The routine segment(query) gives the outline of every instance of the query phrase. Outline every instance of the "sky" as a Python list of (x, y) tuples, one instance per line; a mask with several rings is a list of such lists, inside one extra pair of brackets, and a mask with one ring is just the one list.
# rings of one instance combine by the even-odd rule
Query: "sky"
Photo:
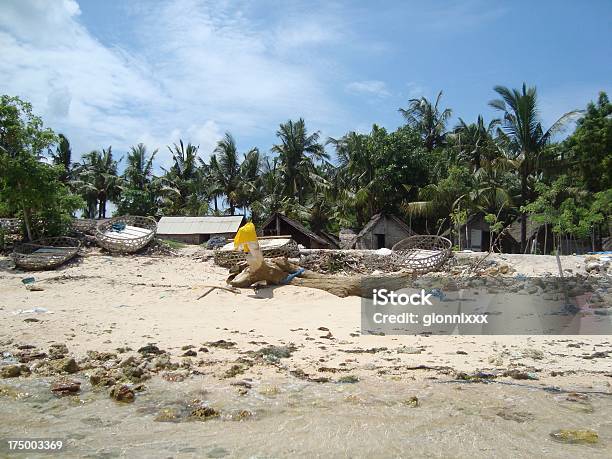
[(150, 150), (159, 148), (158, 167), (171, 163), (167, 146), (181, 139), (200, 145), (200, 157), (207, 158), (226, 131), (233, 134), (242, 153), (255, 146), (266, 154), (275, 142), (279, 123), (303, 117), (310, 132), (319, 131), (323, 140), (351, 131), (368, 132), (374, 122), (392, 130), (403, 123), (397, 110), (416, 97), (434, 98), (443, 89), (442, 106), (453, 108), (453, 125), (459, 117), (470, 123), (481, 113), (487, 120), (497, 116), (487, 103), (495, 97), (493, 86), (519, 87), (524, 83), (537, 86), (545, 128), (568, 110), (582, 108), (602, 90), (612, 93), (612, 0), (578, 2), (571, 0), (502, 2), (479, 0), (441, 1), (331, 1), (79, 0), (1, 0), (0, 7), (0, 93), (16, 95), (32, 103), (35, 113), (42, 116), (46, 125), (70, 138), (75, 161), (85, 152), (111, 145), (118, 156), (126, 153), (131, 145), (144, 142)]

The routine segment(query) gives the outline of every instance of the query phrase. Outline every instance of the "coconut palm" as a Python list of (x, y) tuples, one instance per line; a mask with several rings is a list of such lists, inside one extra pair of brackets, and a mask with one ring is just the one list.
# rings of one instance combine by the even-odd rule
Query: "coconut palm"
[(165, 173), (160, 180), (162, 185), (161, 192), (164, 198), (164, 206), (167, 212), (171, 214), (178, 214), (194, 216), (202, 213), (203, 208), (202, 189), (202, 176), (200, 168), (198, 166), (198, 153), (199, 147), (188, 143), (186, 146), (181, 139), (178, 145), (175, 143), (172, 147), (168, 146), (168, 150), (172, 153), (173, 165), (168, 169), (163, 169)]
[(418, 130), (420, 134), (426, 149), (431, 152), (437, 147), (444, 144), (446, 132), (446, 124), (451, 116), (453, 111), (449, 108), (442, 109), (438, 106), (443, 93), (440, 91), (437, 96), (434, 105), (425, 97), (410, 99), (406, 109), (402, 108), (398, 110), (406, 120), (406, 124)]
[(483, 117), (479, 114), (476, 123), (467, 124), (461, 117), (452, 134), (452, 139), (454, 144), (458, 149), (458, 154), (459, 158), (469, 163), (474, 171), (480, 169), (483, 160), (491, 161), (499, 155), (499, 148), (495, 142), (494, 133), (496, 127), (500, 124), (500, 120), (493, 120), (487, 124), (485, 124)]
[(272, 151), (278, 154), (279, 162), (279, 168), (284, 186), (283, 197), (296, 196), (298, 205), (304, 204), (306, 196), (312, 186), (311, 174), (315, 173), (315, 162), (329, 159), (322, 144), (319, 143), (319, 133), (308, 134), (304, 121), (301, 117), (297, 122), (290, 120), (280, 125), (279, 129), (276, 134), (281, 143), (273, 146)]
[[(563, 130), (567, 123), (581, 112), (575, 110), (564, 114), (546, 130), (542, 127), (537, 104), (537, 93), (535, 87), (527, 87), (524, 82), (521, 90), (511, 89), (501, 86), (494, 87), (495, 92), (502, 98), (493, 100), (488, 104), (503, 113), (502, 124), (503, 132), (508, 136), (510, 150), (518, 164), (518, 169), (520, 180), (521, 207), (527, 205), (532, 197), (532, 191), (529, 186), (529, 177), (540, 169), (540, 155), (546, 145), (550, 143), (555, 134)], [(521, 249), (525, 250), (526, 238), (526, 215), (522, 211), (521, 226)]]
[(150, 157), (147, 153), (145, 144), (140, 143), (136, 146), (132, 146), (127, 156), (127, 164), (123, 175), (128, 186), (139, 189), (144, 189), (151, 181), (153, 177), (153, 162), (158, 150), (154, 150)]
[(218, 142), (214, 152), (214, 156), (211, 160), (210, 164), (212, 177), (219, 183), (227, 200), (231, 216), (235, 214), (235, 209), (238, 205), (240, 180), (240, 165), (238, 157), (239, 156), (234, 138), (230, 133), (226, 133), (223, 139)]
[(113, 160), (112, 147), (101, 151), (95, 150), (83, 155), (82, 160), (76, 167), (76, 171), (77, 179), (74, 183), (75, 187), (81, 192), (87, 204), (87, 213), (90, 218), (95, 218), (97, 209), (97, 218), (105, 218), (107, 201), (117, 201), (121, 193), (121, 178), (117, 175), (118, 164), (121, 160)]
[(150, 155), (148, 155), (144, 144), (141, 143), (136, 146), (132, 146), (127, 156), (127, 165), (123, 175), (123, 189), (121, 198), (118, 204), (118, 211), (120, 214), (143, 215), (155, 215), (158, 210), (159, 188), (159, 181), (153, 175), (153, 162), (158, 150), (156, 150)]
[(237, 192), (238, 198), (238, 205), (247, 211), (253, 202), (258, 201), (261, 190), (260, 180), (261, 164), (260, 151), (256, 148), (254, 148), (244, 155), (244, 159), (240, 165), (240, 180)]

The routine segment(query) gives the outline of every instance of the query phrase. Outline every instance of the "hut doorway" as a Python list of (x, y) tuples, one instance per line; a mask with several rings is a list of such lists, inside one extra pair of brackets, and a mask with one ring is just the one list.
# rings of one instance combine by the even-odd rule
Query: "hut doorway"
[(377, 249), (384, 248), (385, 246), (385, 235), (383, 234), (377, 234), (373, 235), (376, 237), (376, 247)]

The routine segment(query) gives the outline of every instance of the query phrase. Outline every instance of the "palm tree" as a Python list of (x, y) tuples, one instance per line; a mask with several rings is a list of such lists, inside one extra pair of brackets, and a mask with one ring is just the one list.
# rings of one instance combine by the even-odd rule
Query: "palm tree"
[(406, 124), (418, 130), (421, 135), (426, 151), (432, 152), (435, 148), (444, 144), (446, 132), (446, 123), (452, 114), (452, 110), (448, 108), (441, 110), (438, 106), (443, 93), (440, 90), (434, 104), (425, 97), (410, 99), (407, 109), (401, 108), (398, 110), (406, 120)]
[[(537, 95), (535, 87), (528, 87), (523, 83), (522, 90), (512, 89), (497, 85), (493, 90), (502, 98), (493, 100), (488, 104), (503, 113), (502, 128), (508, 137), (509, 147), (517, 162), (520, 179), (521, 206), (527, 205), (531, 198), (531, 191), (529, 185), (529, 177), (540, 169), (540, 154), (545, 146), (549, 144), (555, 134), (561, 131), (571, 119), (581, 112), (576, 110), (566, 113), (562, 116), (545, 131), (540, 120), (537, 104)], [(526, 237), (526, 213), (521, 209), (521, 250), (525, 251)]]
[(83, 155), (81, 163), (76, 166), (77, 179), (74, 183), (84, 197), (87, 204), (87, 211), (89, 218), (95, 218), (96, 206), (98, 210), (97, 218), (106, 218), (106, 205), (108, 200), (115, 201), (119, 198), (121, 191), (121, 180), (117, 173), (118, 165), (119, 161), (113, 159), (112, 150), (112, 146), (107, 149), (103, 149), (102, 152), (95, 150)]
[[(249, 152), (244, 155), (244, 159), (240, 165), (240, 180), (237, 192), (238, 198), (237, 202), (239, 206), (245, 209), (245, 213), (252, 203), (258, 201), (261, 193), (260, 175), (261, 169), (261, 162), (260, 153), (258, 148), (252, 148)], [(251, 212), (254, 210), (251, 207)]]
[(181, 139), (178, 145), (175, 143), (172, 148), (168, 145), (168, 150), (172, 153), (173, 164), (170, 169), (162, 169), (166, 172), (161, 179), (162, 187), (161, 192), (166, 197), (165, 206), (171, 214), (196, 215), (201, 213), (202, 201), (201, 196), (203, 189), (201, 185), (202, 177), (201, 171), (197, 164), (199, 147), (189, 143), (185, 146)]
[[(352, 206), (357, 208), (357, 223), (365, 223), (375, 212), (375, 203), (376, 197), (375, 190), (377, 182), (375, 178), (375, 162), (372, 149), (368, 147), (368, 136), (354, 132), (350, 132), (339, 139), (328, 138), (328, 143), (335, 147), (338, 163), (338, 178), (342, 185), (338, 190), (344, 198), (348, 198), (352, 202)], [(372, 131), (372, 136), (376, 135), (380, 128), (374, 124)]]
[(219, 214), (218, 200), (223, 196), (223, 186), (215, 172), (219, 167), (216, 155), (214, 153), (210, 158), (209, 165), (200, 159), (201, 166), (204, 176), (204, 181), (206, 188), (206, 195), (213, 200), (215, 216)]
[(157, 148), (150, 156), (147, 155), (146, 146), (140, 142), (137, 146), (132, 146), (127, 156), (127, 164), (123, 176), (127, 183), (130, 187), (143, 190), (151, 181), (153, 177), (153, 160), (158, 152)]
[(53, 164), (63, 166), (64, 170), (59, 179), (64, 183), (68, 183), (70, 180), (71, 170), (72, 166), (71, 159), (72, 154), (70, 144), (68, 140), (61, 132), (58, 136), (58, 142), (55, 153), (51, 153), (51, 157)]
[(482, 116), (479, 114), (476, 123), (467, 124), (461, 117), (453, 131), (452, 138), (459, 151), (459, 158), (469, 163), (474, 171), (480, 169), (483, 160), (492, 161), (499, 153), (499, 148), (495, 142), (494, 133), (494, 129), (500, 124), (500, 120), (493, 120), (486, 125)]
[(288, 197), (297, 196), (297, 201), (301, 206), (305, 201), (306, 196), (312, 185), (311, 174), (315, 172), (315, 161), (329, 159), (329, 156), (325, 153), (324, 148), (319, 142), (319, 132), (308, 135), (304, 120), (300, 118), (297, 122), (290, 120), (280, 126), (276, 134), (282, 143), (272, 146), (272, 151), (278, 154), (281, 177), (285, 185), (283, 196)]
[(226, 133), (223, 139), (218, 142), (214, 152), (214, 156), (211, 160), (211, 174), (220, 185), (220, 187), (226, 197), (231, 215), (235, 215), (235, 210), (239, 203), (239, 191), (241, 179), (240, 169), (240, 165), (238, 157), (239, 155), (235, 141), (233, 137), (230, 133)]
[(136, 146), (132, 146), (130, 151), (127, 156), (127, 165), (122, 177), (124, 184), (122, 195), (117, 208), (118, 212), (122, 214), (141, 215), (157, 215), (160, 191), (160, 181), (153, 176), (153, 161), (159, 150), (155, 150), (151, 155), (148, 155), (144, 144), (141, 143)]

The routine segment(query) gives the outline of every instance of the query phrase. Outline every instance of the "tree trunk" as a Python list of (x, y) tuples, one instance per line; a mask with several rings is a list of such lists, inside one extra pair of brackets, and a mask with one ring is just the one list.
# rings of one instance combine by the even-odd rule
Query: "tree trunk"
[[(32, 241), (32, 232), (30, 215), (29, 214), (30, 212), (26, 205), (25, 200), (21, 200), (23, 214), (24, 216), (24, 223), (26, 227), (26, 231), (28, 239), (28, 241)], [(22, 188), (21, 183), (18, 183), (18, 189), (21, 195), (22, 191)]]
[[(527, 222), (526, 220), (527, 216), (525, 212), (521, 212), (521, 253), (524, 253), (526, 249), (526, 234), (527, 228), (526, 224)], [(521, 194), (522, 206), (527, 205), (527, 175), (524, 173), (522, 173), (521, 178)]]
[[(355, 296), (366, 298), (371, 297), (373, 288), (380, 288), (382, 284), (386, 289), (397, 290), (409, 286), (416, 277), (409, 273), (392, 274), (377, 276), (341, 276), (327, 275), (306, 271), (298, 277), (293, 278), (290, 283), (297, 286), (308, 287), (323, 290), (340, 297)], [(266, 259), (256, 271), (252, 272), (245, 262), (240, 273), (231, 275), (227, 280), (227, 284), (240, 288), (246, 288), (256, 283), (264, 280), (273, 285), (282, 284), (289, 273), (295, 273), (300, 267), (290, 262), (285, 258)]]
[(30, 214), (30, 210), (26, 207), (25, 202), (22, 201), (22, 205), (24, 218), (24, 222), (28, 239), (28, 241), (33, 241), (32, 232)]

